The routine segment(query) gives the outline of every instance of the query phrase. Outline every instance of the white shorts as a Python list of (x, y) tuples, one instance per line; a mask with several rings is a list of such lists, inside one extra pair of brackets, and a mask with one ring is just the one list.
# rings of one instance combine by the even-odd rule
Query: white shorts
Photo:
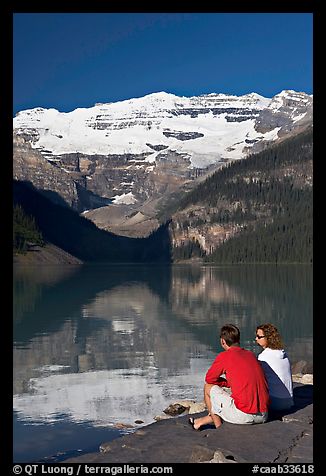
[(210, 391), (211, 405), (211, 412), (221, 417), (225, 421), (236, 424), (255, 424), (262, 423), (266, 422), (268, 416), (267, 412), (252, 414), (245, 413), (240, 410), (236, 407), (233, 399), (230, 395), (231, 389), (227, 388), (224, 389), (216, 385), (212, 386)]

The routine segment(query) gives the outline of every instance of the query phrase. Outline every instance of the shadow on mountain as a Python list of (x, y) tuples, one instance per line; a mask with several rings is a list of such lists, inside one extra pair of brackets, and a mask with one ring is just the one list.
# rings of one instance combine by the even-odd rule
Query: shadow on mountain
[[(33, 216), (38, 227), (42, 234), (44, 239), (85, 262), (130, 263), (171, 263), (171, 244), (168, 229), (168, 222), (162, 225), (147, 238), (133, 238), (121, 237), (100, 229), (92, 222), (69, 208), (59, 205), (60, 199), (53, 196), (56, 192), (52, 192), (51, 201), (42, 194), (29, 182), (13, 181), (13, 203), (21, 205), (26, 214)], [(53, 204), (53, 199), (57, 202)]]
[[(43, 195), (43, 196), (55, 204), (64, 207), (69, 208), (69, 204), (56, 192), (51, 190), (43, 190), (38, 192)], [(29, 182), (24, 182), (27, 184), (32, 184)]]
[(98, 208), (112, 204), (112, 199), (102, 197), (96, 194), (77, 183), (76, 184), (76, 188), (78, 197), (77, 210), (80, 213), (88, 209), (94, 209)]

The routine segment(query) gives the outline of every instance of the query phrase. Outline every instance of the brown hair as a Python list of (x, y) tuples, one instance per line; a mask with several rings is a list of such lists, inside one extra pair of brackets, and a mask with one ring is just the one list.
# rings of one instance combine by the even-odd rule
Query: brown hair
[(277, 328), (273, 325), (269, 323), (265, 324), (264, 324), (257, 326), (256, 330), (256, 334), (258, 329), (262, 330), (265, 336), (267, 343), (267, 347), (271, 348), (272, 349), (283, 349), (284, 347), (281, 336), (279, 333)]
[(224, 339), (227, 345), (231, 346), (240, 342), (240, 330), (235, 325), (231, 324), (225, 324), (221, 329), (220, 334), (220, 338)]

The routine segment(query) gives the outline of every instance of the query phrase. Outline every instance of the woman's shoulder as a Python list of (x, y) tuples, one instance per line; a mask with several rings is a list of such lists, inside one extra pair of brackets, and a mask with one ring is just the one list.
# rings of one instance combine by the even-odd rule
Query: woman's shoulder
[(280, 351), (276, 349), (272, 349), (268, 347), (267, 347), (258, 355), (258, 359), (261, 360), (265, 360), (266, 358), (276, 356)]
[(272, 349), (268, 347), (267, 347), (259, 354), (258, 359), (261, 360), (279, 360), (283, 361), (288, 360), (288, 358), (287, 354), (284, 349)]

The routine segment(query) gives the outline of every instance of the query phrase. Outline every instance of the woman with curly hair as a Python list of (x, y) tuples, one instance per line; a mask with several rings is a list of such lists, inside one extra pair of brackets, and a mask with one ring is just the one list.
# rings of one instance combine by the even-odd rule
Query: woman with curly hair
[(270, 402), (269, 408), (275, 410), (283, 410), (288, 409), (294, 404), (293, 399), (293, 386), (290, 361), (284, 349), (282, 339), (277, 329), (274, 325), (268, 323), (257, 326), (256, 331), (256, 343), (261, 346), (264, 350), (257, 356), (265, 373), (269, 388)]

